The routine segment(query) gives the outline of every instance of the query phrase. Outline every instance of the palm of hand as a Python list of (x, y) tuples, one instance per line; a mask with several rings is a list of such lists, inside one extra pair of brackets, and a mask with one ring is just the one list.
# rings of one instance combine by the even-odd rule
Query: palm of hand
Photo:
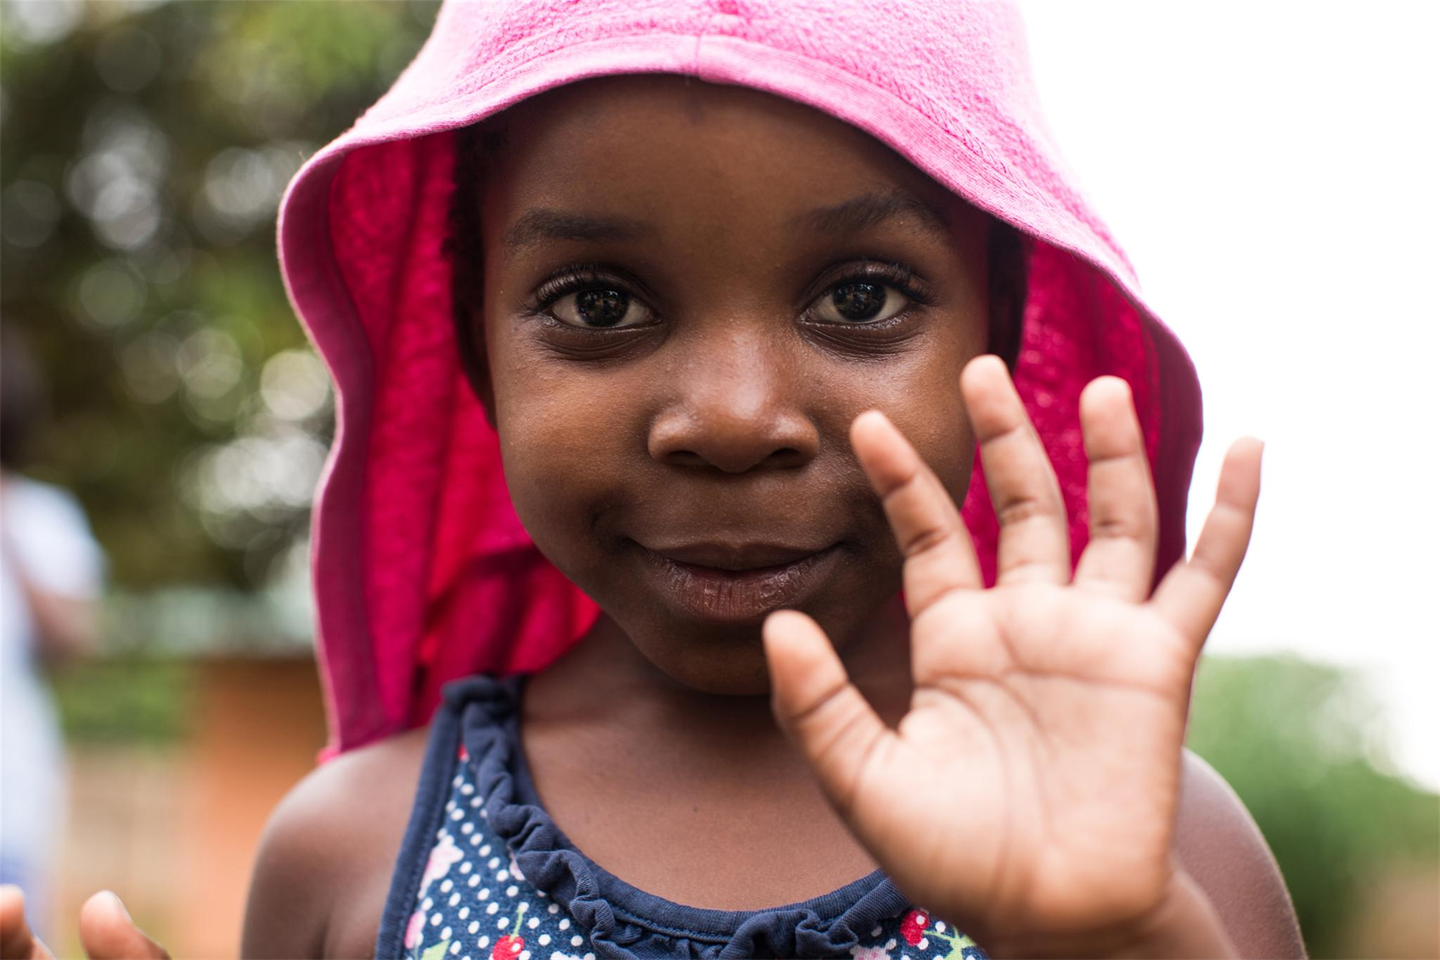
[(1164, 884), (1190, 666), (1181, 643), (1141, 611), (1113, 599), (1088, 597), (1047, 585), (1028, 585), (979, 593), (955, 593), (929, 608), (912, 626), (917, 692), (890, 751), (878, 752), (855, 786), (855, 818), (876, 823), (896, 818), (902, 828), (887, 839), (898, 863), (894, 877), (904, 890), (945, 887), (921, 902), (982, 904), (986, 925), (1018, 929), (1067, 929), (1110, 913), (1122, 916), (1141, 913)]
[(841, 816), (910, 899), (978, 936), (1027, 939), (1100, 930), (1143, 918), (1164, 896), (1174, 873), (1170, 855), (1189, 689), (1198, 653), (1243, 558), (1258, 488), (1259, 444), (1237, 444), (1226, 463), (1219, 500), (1190, 562), (1176, 565), (1149, 600), (1155, 539), (1154, 496), (1127, 389), (1112, 378), (1088, 387), (1081, 409), (1090, 461), (1091, 541), (1071, 581), (1065, 514), (1049, 465), (1001, 363), (981, 357), (961, 377), (1001, 525), (997, 586), (983, 590), (973, 549), (949, 494), (904, 440), (879, 414), (859, 417), (851, 436), (904, 552), (915, 691), (909, 712), (894, 730), (886, 728), (853, 685), (819, 626), (800, 613), (777, 612), (765, 626), (778, 717), (794, 737)]

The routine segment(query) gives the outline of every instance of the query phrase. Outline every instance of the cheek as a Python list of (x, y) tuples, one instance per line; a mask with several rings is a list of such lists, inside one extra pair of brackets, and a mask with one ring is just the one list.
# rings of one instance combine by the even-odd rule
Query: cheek
[(953, 344), (954, 349), (935, 351), (909, 369), (902, 389), (890, 403), (878, 404), (940, 480), (957, 507), (964, 502), (974, 464), (975, 441), (959, 388), (959, 374), (966, 362), (983, 351), (982, 343)]
[(595, 549), (595, 520), (602, 505), (623, 487), (623, 471), (632, 458), (635, 430), (631, 411), (624, 408), (624, 399), (587, 389), (582, 379), (546, 377), (538, 363), (496, 378), (496, 420), (506, 482), (517, 515), (541, 552), (564, 570), (578, 572), (596, 561), (588, 555)]
[(896, 413), (891, 419), (914, 447), (921, 458), (937, 476), (957, 507), (964, 502), (974, 464), (974, 437), (956, 386), (953, 398), (947, 397), (919, 415), (912, 407)]

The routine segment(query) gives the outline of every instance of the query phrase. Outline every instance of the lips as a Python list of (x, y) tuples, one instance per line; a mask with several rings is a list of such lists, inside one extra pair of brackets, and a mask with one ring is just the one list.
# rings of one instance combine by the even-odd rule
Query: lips
[(838, 544), (816, 549), (768, 544), (710, 544), (669, 545), (662, 551), (640, 546), (642, 566), (662, 597), (674, 612), (685, 618), (739, 624), (760, 622), (772, 610), (797, 606), (829, 576), (839, 561), (840, 552)]
[(743, 571), (790, 564), (822, 551), (826, 546), (798, 547), (762, 543), (740, 544), (726, 544), (716, 542), (663, 547), (657, 546), (647, 548), (661, 556), (676, 562), (729, 571)]

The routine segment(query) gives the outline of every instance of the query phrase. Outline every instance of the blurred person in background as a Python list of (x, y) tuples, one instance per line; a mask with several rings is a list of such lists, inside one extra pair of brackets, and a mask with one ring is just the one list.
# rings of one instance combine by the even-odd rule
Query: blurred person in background
[(41, 374), (18, 330), (0, 324), (0, 624), (0, 828), (0, 882), (23, 887), (32, 924), (46, 927), (50, 914), (56, 848), (66, 809), (66, 770), (60, 722), (43, 674), (59, 664), (93, 653), (99, 643), (98, 602), (106, 562), (77, 499), (61, 488), (22, 475), (25, 441), (43, 419), (47, 406)]

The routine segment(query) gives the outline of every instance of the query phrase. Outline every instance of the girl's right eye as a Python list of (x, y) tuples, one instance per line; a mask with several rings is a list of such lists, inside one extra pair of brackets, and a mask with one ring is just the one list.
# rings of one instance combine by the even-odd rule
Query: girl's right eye
[(635, 326), (648, 322), (652, 316), (650, 310), (643, 304), (624, 291), (600, 285), (561, 295), (548, 304), (549, 313), (568, 325), (588, 329), (600, 329)]

